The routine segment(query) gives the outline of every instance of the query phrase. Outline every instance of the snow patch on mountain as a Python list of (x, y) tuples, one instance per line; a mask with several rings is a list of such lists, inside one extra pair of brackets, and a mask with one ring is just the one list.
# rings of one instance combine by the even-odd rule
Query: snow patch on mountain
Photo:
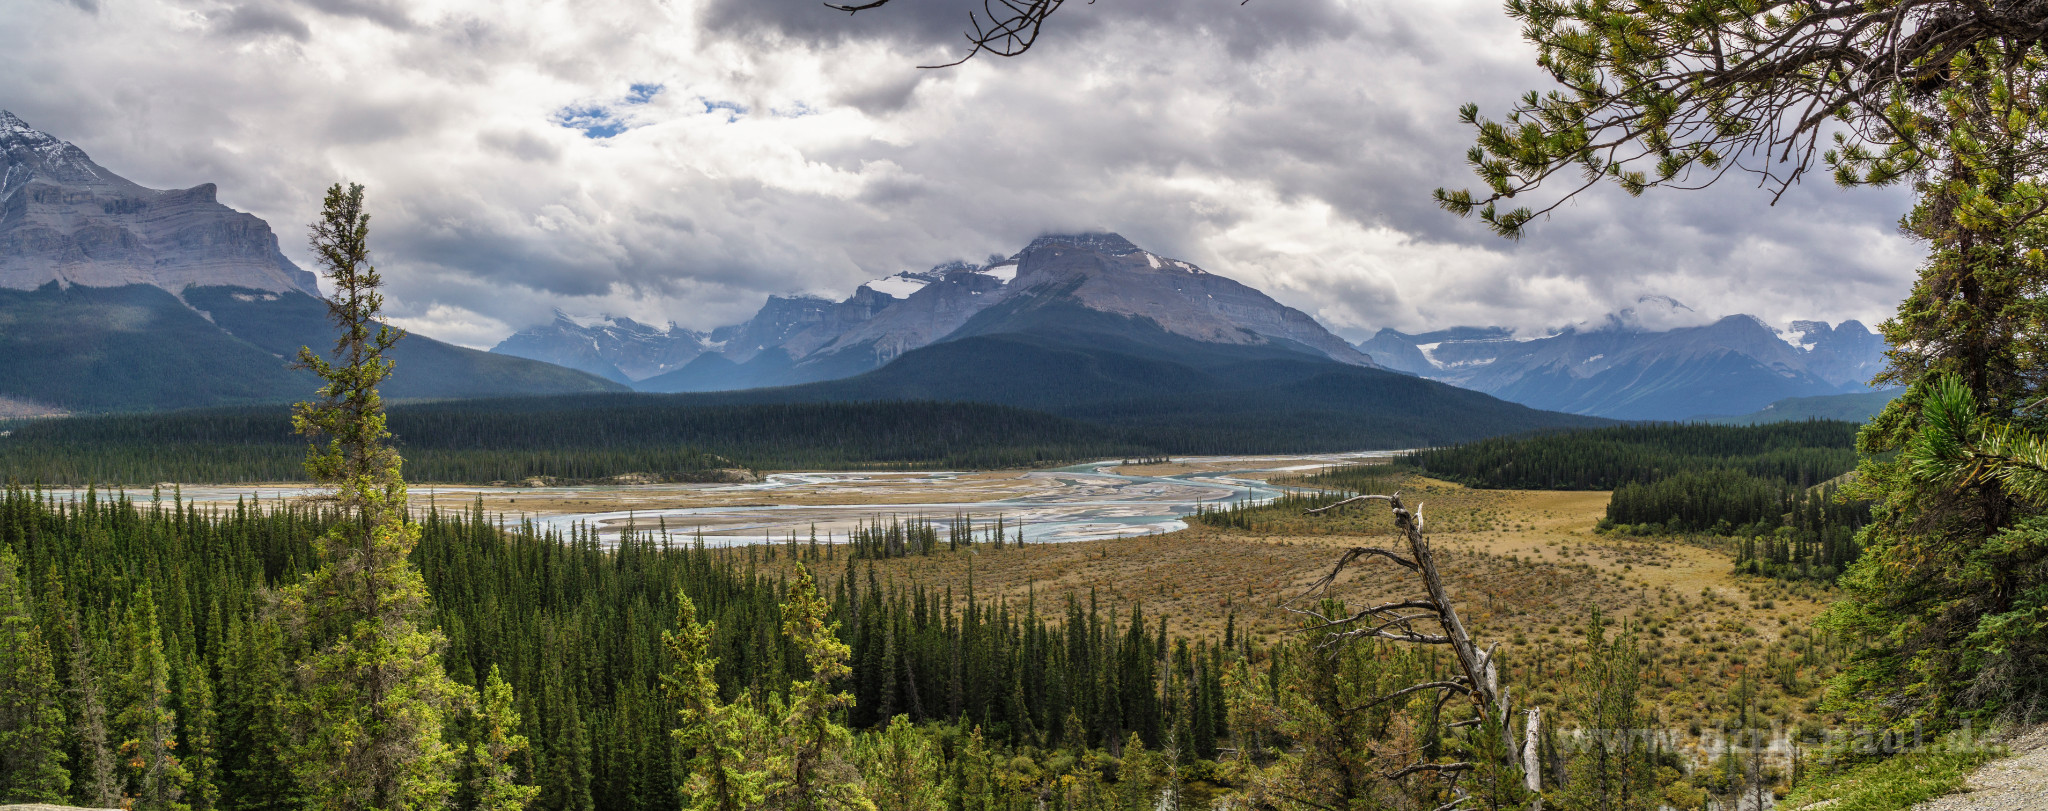
[(1015, 260), (1007, 260), (1003, 262), (978, 269), (975, 272), (996, 278), (1000, 283), (1007, 284), (1015, 280), (1020, 266)]
[(865, 283), (863, 286), (878, 293), (900, 299), (905, 299), (930, 283), (927, 279), (918, 278), (907, 272)]

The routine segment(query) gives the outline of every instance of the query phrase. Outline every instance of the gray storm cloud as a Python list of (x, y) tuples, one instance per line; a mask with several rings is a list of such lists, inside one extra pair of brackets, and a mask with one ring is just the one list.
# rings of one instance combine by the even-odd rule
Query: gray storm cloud
[(268, 219), (303, 263), (298, 234), (326, 184), (347, 178), (370, 186), (375, 246), (400, 323), (435, 336), (482, 346), (559, 308), (703, 328), (747, 318), (768, 293), (845, 294), (864, 280), (957, 258), (1012, 252), (1043, 231), (1104, 228), (1261, 288), (1351, 336), (1475, 323), (1537, 328), (1592, 319), (1649, 295), (1669, 295), (1706, 314), (1749, 312), (1779, 324), (1794, 318), (1881, 320), (1905, 293), (1919, 250), (1894, 233), (1907, 193), (1801, 185), (1778, 203), (1742, 184), (1632, 198), (1603, 187), (1566, 206), (1515, 244), (1433, 207), (1431, 189), (1471, 185), (1457, 105), (1470, 100), (1493, 112), (1547, 81), (1494, 0), (1421, 4), (1327, 0), (1135, 0), (1067, 5), (1031, 54), (932, 72), (914, 66), (957, 53), (969, 3), (908, 1), (848, 18), (808, 0), (568, 2), (564, 0), (432, 0), (404, 5), (366, 0), (99, 0), (98, 4), (30, 0), (0, 6), (0, 105), (88, 150), (100, 163), (156, 188), (219, 182), (223, 201)]

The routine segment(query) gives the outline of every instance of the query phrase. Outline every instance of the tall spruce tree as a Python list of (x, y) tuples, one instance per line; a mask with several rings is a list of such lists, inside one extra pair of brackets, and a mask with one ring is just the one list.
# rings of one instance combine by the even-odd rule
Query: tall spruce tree
[(277, 623), (237, 618), (229, 623), (223, 658), (220, 720), (221, 738), (233, 744), (225, 747), (221, 765), (224, 806), (239, 811), (280, 811), (296, 807), (297, 787), (290, 768), (291, 742), (287, 710), (290, 672), (283, 652), (284, 637)]
[[(1923, 163), (1917, 183), (1921, 201), (1903, 222), (1904, 231), (1929, 245), (1929, 256), (1898, 316), (1884, 324), (1891, 363), (1879, 380), (1909, 388), (1866, 428), (1859, 446), (1872, 457), (1862, 468), (1863, 489), (1879, 503), (1861, 541), (1866, 551), (1841, 580), (1846, 598), (1828, 617), (1836, 629), (1875, 640), (1831, 686), (1830, 701), (1873, 724), (1952, 723), (1965, 715), (2037, 715), (2048, 694), (2048, 643), (2037, 633), (2014, 633), (2013, 619), (2045, 610), (2041, 590), (2048, 585), (2048, 545), (2035, 533), (2016, 531), (2042, 510), (1995, 475), (1937, 475), (1912, 453), (1887, 461), (1889, 451), (1926, 446), (1965, 424), (1990, 423), (2025, 431), (2045, 425), (2038, 401), (2048, 389), (2041, 365), (2048, 352), (2048, 225), (2040, 217), (2048, 190), (2036, 181), (2048, 167), (2041, 153), (2048, 144), (2048, 67), (2035, 43), (1989, 42), (1955, 57), (1943, 86), (1922, 103), (1896, 105), (1894, 123), (1920, 135), (1941, 161)], [(1848, 167), (1866, 175), (1885, 171), (1872, 156)]]
[(521, 718), (515, 707), (512, 688), (503, 678), (497, 666), (493, 665), (485, 681), (467, 749), (473, 784), (470, 788), (477, 810), (482, 811), (524, 811), (540, 792), (539, 786), (520, 784), (516, 767), (517, 758), (529, 748), (529, 740), (517, 732)]
[(781, 751), (769, 761), (773, 778), (768, 799), (777, 806), (798, 811), (836, 811), (840, 809), (873, 809), (861, 791), (860, 776), (848, 760), (851, 735), (837, 715), (853, 701), (851, 695), (834, 689), (833, 683), (850, 675), (850, 648), (837, 637), (838, 623), (830, 621), (831, 606), (822, 599), (807, 568), (799, 563), (782, 607), (784, 636), (793, 644), (805, 662), (809, 677), (791, 682), (788, 703), (779, 720), (784, 731)]
[(93, 647), (87, 641), (76, 614), (67, 603), (61, 603), (60, 620), (69, 654), (68, 666), (70, 683), (68, 687), (75, 716), (71, 723), (80, 759), (73, 772), (75, 794), (81, 802), (100, 808), (115, 807), (123, 796), (111, 732), (105, 680)]
[(116, 683), (117, 712), (114, 725), (126, 781), (127, 807), (143, 811), (182, 811), (188, 807), (183, 800), (190, 776), (177, 754), (177, 716), (170, 703), (172, 691), (171, 674), (161, 634), (159, 616), (149, 588), (140, 589), (123, 618), (123, 649), (127, 657), (127, 668)]
[(62, 802), (70, 788), (70, 776), (64, 767), (64, 717), (60, 703), (61, 695), (49, 646), (30, 611), (28, 593), (17, 573), (21, 563), (7, 544), (0, 544), (0, 803)]
[(663, 690), (678, 709), (677, 725), (670, 733), (685, 753), (683, 794), (687, 807), (697, 811), (742, 811), (761, 801), (766, 775), (753, 765), (756, 759), (745, 747), (759, 721), (744, 703), (727, 704), (721, 700), (714, 674), (719, 659), (710, 655), (714, 628), (698, 622), (694, 603), (686, 596), (678, 595), (675, 630), (663, 632), (662, 639), (671, 667), (662, 678)]
[(442, 736), (446, 719), (464, 695), (440, 664), (444, 637), (427, 624), (429, 595), (419, 572), (407, 559), (420, 537), (409, 517), (400, 457), (391, 446), (378, 385), (392, 374), (393, 363), (385, 355), (403, 334), (380, 322), (382, 278), (369, 263), (368, 220), (360, 184), (328, 189), (321, 219), (311, 227), (311, 247), (333, 291), (327, 306), (341, 332), (330, 358), (305, 347), (298, 361), (324, 380), (317, 400), (294, 407), (293, 427), (311, 439), (328, 441), (311, 449), (305, 466), (312, 479), (332, 488), (327, 497), (339, 516), (319, 542), (323, 565), (283, 592), (283, 604), (307, 656), (297, 664), (298, 694), (292, 706), (299, 743), (293, 754), (295, 773), (310, 807), (332, 811), (396, 811), (437, 807), (454, 787), (449, 773), (456, 754)]

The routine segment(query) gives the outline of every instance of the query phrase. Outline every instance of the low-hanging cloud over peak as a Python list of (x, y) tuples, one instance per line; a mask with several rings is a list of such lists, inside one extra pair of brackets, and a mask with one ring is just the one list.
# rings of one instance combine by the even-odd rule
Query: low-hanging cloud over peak
[(1735, 184), (1634, 198), (1602, 187), (1565, 206), (1516, 244), (1435, 208), (1430, 189), (1473, 185), (1457, 106), (1470, 100), (1493, 112), (1548, 81), (1493, 0), (1434, 3), (1135, 0), (1064, 7), (1031, 53), (935, 71), (915, 67), (959, 55), (970, 2), (901, 2), (850, 17), (805, 0), (569, 2), (565, 0), (233, 0), (33, 0), (0, 6), (0, 102), (130, 178), (162, 189), (218, 182), (222, 201), (265, 218), (287, 236), (313, 217), (325, 184), (346, 178), (369, 186), (375, 248), (399, 319), (422, 332), (481, 346), (563, 308), (702, 329), (747, 318), (770, 291), (843, 295), (862, 281), (959, 258), (1011, 253), (1041, 233), (1102, 227), (1260, 288), (1352, 337), (1470, 323), (1535, 328), (1615, 312), (1654, 292), (1710, 313), (1752, 312), (1776, 324), (1799, 318), (1882, 320), (1905, 292), (1918, 250), (1893, 232), (1908, 193), (1798, 186), (1773, 208), (1767, 194)]

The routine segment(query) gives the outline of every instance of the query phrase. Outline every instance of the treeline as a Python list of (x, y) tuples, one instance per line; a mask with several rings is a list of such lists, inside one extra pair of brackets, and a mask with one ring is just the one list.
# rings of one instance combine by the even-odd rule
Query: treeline
[(1737, 539), (1737, 571), (1771, 577), (1831, 581), (1862, 553), (1856, 535), (1871, 519), (1871, 504), (1848, 498), (1835, 483), (1812, 488), (1796, 488), (1736, 471), (1724, 470), (1682, 474), (1647, 484), (1628, 484), (1615, 491), (1600, 529), (1635, 534), (1706, 534)]
[(1872, 519), (1870, 502), (1846, 499), (1834, 484), (1794, 493), (1783, 524), (1764, 532), (1751, 533), (1738, 544), (1737, 571), (1785, 579), (1833, 580), (1862, 554), (1859, 533)]
[(1354, 494), (1378, 494), (1391, 493), (1405, 471), (1392, 465), (1367, 463), (1326, 467), (1315, 472), (1293, 478), (1275, 479), (1276, 483), (1312, 488), (1342, 491)]
[(1737, 539), (1738, 571), (1788, 579), (1832, 580), (1862, 552), (1855, 535), (1871, 519), (1870, 504), (1850, 499), (1831, 481), (1856, 467), (1855, 424), (1832, 421), (1805, 421), (1754, 426), (1644, 425), (1485, 440), (1461, 446), (1417, 452), (1402, 463), (1476, 487), (1543, 489), (1614, 489), (1600, 529), (1635, 534), (1706, 534)]
[(1420, 451), (1402, 460), (1428, 475), (1480, 488), (1555, 490), (1611, 490), (1626, 484), (1657, 481), (1682, 474), (1728, 469), (1801, 487), (1820, 484), (1855, 468), (1858, 461), (1853, 443), (1859, 426), (1848, 422), (1816, 420), (1752, 426), (1725, 426), (1698, 424), (1645, 424), (1487, 439), (1455, 446)]
[[(1097, 458), (1152, 455), (1156, 451), (1093, 424), (1015, 408), (967, 403), (902, 402), (684, 406), (653, 394), (598, 397), (529, 398), (402, 405), (391, 409), (390, 425), (411, 481), (460, 483), (517, 482), (533, 477), (586, 481), (634, 473), (686, 481), (723, 468), (792, 469), (1006, 468)], [(12, 433), (0, 439), (0, 480), (53, 485), (304, 481), (305, 440), (292, 432), (288, 415), (272, 407), (19, 421), (0, 427)]]
[[(954, 552), (979, 546), (999, 551), (1007, 547), (1013, 548), (1024, 544), (1022, 523), (1010, 523), (1006, 516), (1000, 515), (992, 519), (979, 519), (968, 513), (958, 513), (945, 525), (946, 541), (940, 542), (940, 523), (920, 514), (907, 520), (892, 516), (886, 523), (879, 518), (858, 523), (846, 536), (847, 553), (858, 559), (882, 559), (932, 555), (940, 551)], [(814, 560), (822, 553), (814, 530), (806, 546), (800, 549), (793, 535), (786, 546), (789, 555), (809, 554)], [(830, 555), (832, 538), (828, 538), (824, 554)]]
[[(605, 548), (594, 535), (501, 531), (488, 516), (426, 512), (415, 557), (432, 594), (435, 622), (448, 638), (443, 661), (455, 681), (481, 689), (495, 671), (509, 686), (531, 753), (524, 777), (539, 788), (539, 809), (676, 808), (680, 800), (674, 705), (662, 690), (664, 632), (677, 631), (677, 599), (688, 596), (710, 628), (720, 698), (771, 709), (795, 680), (810, 677), (802, 654), (783, 631), (785, 579), (770, 572), (769, 557), (793, 553), (814, 569), (832, 573), (823, 590), (852, 670), (837, 685), (855, 697), (846, 720), (856, 728), (880, 727), (893, 718), (947, 724), (1003, 750), (1174, 750), (1177, 765), (1214, 756), (1226, 722), (1222, 672), (1251, 651), (1246, 640), (1176, 638), (1166, 617), (1148, 617), (1140, 605), (1106, 606), (1076, 595), (1012, 602), (963, 593), (885, 581), (831, 545), (718, 550), (663, 545), (660, 532), (628, 536)], [(10, 488), (0, 508), (0, 623), (37, 643), (10, 645), (0, 659), (40, 650), (60, 707), (44, 723), (72, 779), (60, 799), (102, 808), (130, 799), (137, 808), (278, 808), (295, 803), (282, 760), (296, 734), (280, 713), (303, 652), (282, 629), (267, 593), (307, 571), (328, 516), (301, 507), (204, 509), (170, 500), (137, 504), (90, 495), (72, 504)]]
[(1329, 506), (1355, 494), (1350, 492), (1288, 492), (1269, 500), (1242, 499), (1235, 501), (1198, 504), (1195, 512), (1188, 515), (1188, 521), (1212, 527), (1236, 529), (1251, 532), (1271, 532), (1284, 525), (1276, 519), (1297, 517), (1307, 510)]

